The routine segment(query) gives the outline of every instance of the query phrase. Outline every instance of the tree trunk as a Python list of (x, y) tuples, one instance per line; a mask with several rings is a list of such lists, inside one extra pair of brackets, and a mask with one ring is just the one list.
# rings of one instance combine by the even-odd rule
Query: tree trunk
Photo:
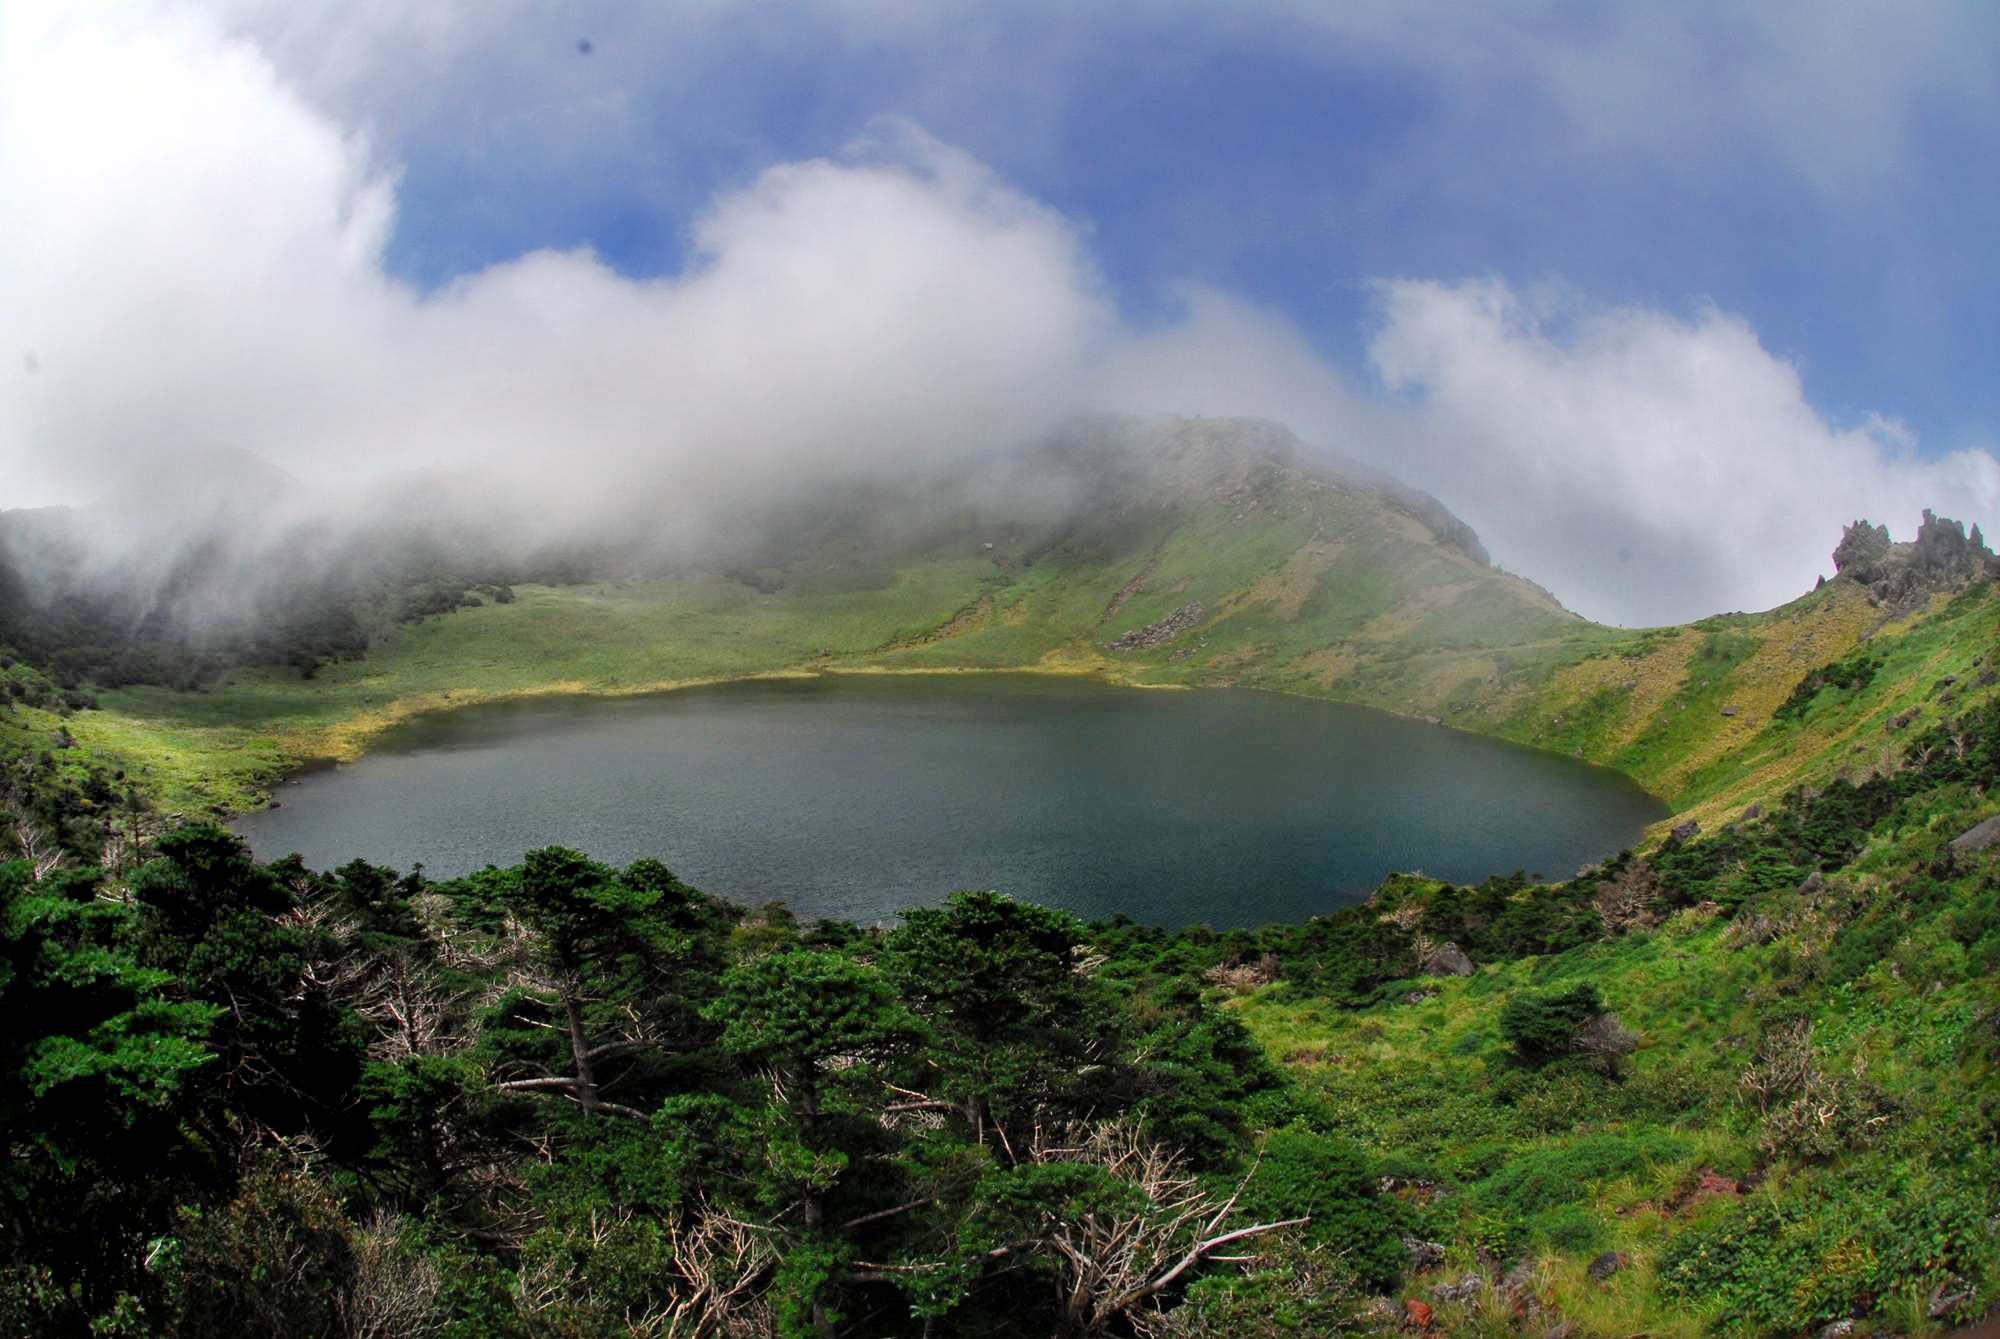
[(567, 1020), (575, 1075), (575, 1093), (580, 1104), (588, 1110), (596, 1110), (599, 1105), (599, 1098), (578, 998), (573, 989), (564, 989), (562, 997)]

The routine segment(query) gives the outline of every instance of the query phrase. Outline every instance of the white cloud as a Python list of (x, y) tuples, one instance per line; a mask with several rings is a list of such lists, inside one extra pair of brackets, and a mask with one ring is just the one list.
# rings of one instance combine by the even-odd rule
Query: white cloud
[(1984, 450), (1919, 460), (1906, 429), (1878, 418), (1850, 426), (1831, 425), (1806, 401), (1796, 367), (1765, 349), (1746, 323), (1709, 305), (1681, 315), (1641, 308), (1594, 308), (1560, 293), (1525, 294), (1498, 280), (1443, 283), (1403, 279), (1381, 285), (1382, 325), (1370, 348), (1373, 365), (1389, 391), (1410, 397), (1412, 419), (1403, 438), (1409, 469), (1431, 480), (1506, 563), (1551, 583), (1581, 613), (1626, 622), (1682, 620), (1726, 609), (1767, 607), (1791, 599), (1827, 570), (1837, 522), (1868, 515), (1909, 539), (1924, 505), (1971, 520), (1991, 517), (2000, 498), (2000, 465)]
[(259, 50), (185, 10), (128, 11), (119, 22), (9, 5), (0, 33), (0, 202), (0, 347), (32, 352), (37, 370), (0, 401), (0, 459), (14, 478), (62, 474), (76, 493), (142, 452), (243, 449), (328, 484), (426, 465), (522, 473), (542, 500), (627, 498), (641, 479), (677, 496), (832, 468), (884, 467), (993, 449), (1038, 432), (1073, 403), (1067, 391), (1110, 322), (1092, 267), (1069, 224), (915, 128), (887, 123), (840, 158), (778, 165), (718, 199), (692, 226), (692, 263), (675, 279), (635, 282), (583, 252), (534, 252), (421, 295), (386, 274), (382, 253), (394, 219), (394, 173), (288, 87)]
[(889, 122), (839, 156), (773, 166), (717, 198), (690, 226), (690, 264), (673, 278), (634, 281), (582, 251), (537, 251), (420, 294), (383, 267), (396, 212), (396, 166), (302, 96), (264, 51), (198, 11), (154, 4), (78, 13), (24, 2), (0, 7), (0, 293), (0, 471), (11, 506), (82, 494), (187, 452), (252, 451), (313, 482), (316, 500), (412, 469), (474, 470), (524, 515), (560, 528), (623, 506), (681, 525), (717, 500), (857, 470), (910, 471), (1008, 449), (1082, 405), (1280, 418), (1313, 440), (1435, 491), (1480, 531), (1497, 557), (1596, 617), (1635, 623), (1780, 603), (1811, 584), (1844, 521), (1866, 514), (1907, 535), (1921, 506), (1984, 520), (2000, 495), (2000, 466), (1984, 451), (1923, 460), (1893, 423), (1830, 424), (1805, 399), (1796, 370), (1729, 313), (1593, 307), (1559, 291), (1525, 293), (1498, 281), (1383, 283), (1371, 358), (1376, 385), (1342, 371), (1283, 317), (1212, 288), (1185, 287), (1179, 319), (1142, 330), (1121, 325), (1077, 227), (911, 125)]

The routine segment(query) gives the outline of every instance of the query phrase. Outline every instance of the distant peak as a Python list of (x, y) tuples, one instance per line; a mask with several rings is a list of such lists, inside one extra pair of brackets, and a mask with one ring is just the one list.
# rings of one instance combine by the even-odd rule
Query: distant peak
[(1926, 507), (1914, 542), (1894, 543), (1887, 526), (1862, 519), (1843, 527), (1842, 538), (1832, 554), (1837, 576), (1866, 588), (1874, 602), (1895, 606), (1907, 606), (1940, 591), (1955, 590), (1979, 576), (2000, 575), (2000, 566), (1976, 524), (1968, 532), (1962, 521), (1938, 516)]

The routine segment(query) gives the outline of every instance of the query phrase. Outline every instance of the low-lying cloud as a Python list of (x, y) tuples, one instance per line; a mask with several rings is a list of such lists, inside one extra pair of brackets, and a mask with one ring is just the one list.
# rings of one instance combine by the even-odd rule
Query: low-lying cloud
[(1087, 407), (1266, 416), (1436, 493), (1480, 530), (1496, 557), (1598, 618), (1654, 622), (1780, 602), (1811, 583), (1844, 520), (1866, 513), (1906, 533), (1924, 504), (1981, 519), (2000, 495), (2000, 467), (1983, 451), (1926, 460), (1891, 422), (1832, 425), (1806, 401), (1795, 369), (1725, 311), (1613, 309), (1494, 281), (1385, 280), (1367, 368), (1341, 369), (1279, 317), (1226, 293), (1190, 287), (1177, 320), (1140, 329), (1123, 318), (1088, 249), (1088, 232), (909, 123), (882, 122), (840, 156), (772, 166), (719, 196), (688, 227), (688, 265), (668, 279), (629, 279), (586, 250), (537, 251), (422, 293), (389, 274), (383, 256), (396, 223), (397, 169), (290, 86), (263, 52), (198, 12), (160, 5), (84, 15), (13, 4), (0, 16), (0, 367), (0, 471), (12, 506), (125, 492), (162, 511), (186, 510), (246, 452), (304, 482), (292, 501), (326, 513), (379, 505), (419, 472), (484, 496), (536, 541), (601, 530), (608, 512), (697, 534), (705, 517), (852, 476), (945, 474), (1002, 458)]
[(1574, 607), (1602, 618), (1653, 622), (1782, 603), (1827, 571), (1835, 518), (1875, 517), (1910, 539), (1922, 507), (1989, 517), (2000, 494), (2000, 465), (1984, 450), (1923, 460), (1907, 430), (1879, 416), (1848, 426), (1831, 424), (1805, 401), (1796, 367), (1767, 351), (1747, 324), (1705, 303), (1685, 315), (1638, 308), (1591, 308), (1561, 294), (1525, 294), (1497, 280), (1456, 283), (1393, 281), (1381, 285), (1383, 323), (1369, 350), (1372, 364), (1389, 391), (1410, 396), (1409, 460), (1415, 471), (1444, 480), (1467, 521), (1504, 538), (1509, 560), (1525, 572), (1551, 574)]

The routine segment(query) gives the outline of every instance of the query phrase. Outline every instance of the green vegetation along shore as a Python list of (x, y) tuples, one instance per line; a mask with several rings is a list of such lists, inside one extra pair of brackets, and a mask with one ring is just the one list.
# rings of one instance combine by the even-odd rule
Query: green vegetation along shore
[[(355, 863), (331, 872), (258, 864), (212, 823), (148, 830), (103, 774), (31, 766), (10, 771), (0, 893), (0, 1109), (6, 1132), (0, 1326), (49, 1335), (1176, 1335), (1932, 1335), (1981, 1315), (2000, 1295), (2000, 1055), (1999, 708), (1984, 669), (2000, 642), (1986, 634), (1967, 681), (1941, 682), (1874, 775), (1791, 790), (1758, 813), (1616, 857), (1556, 886), (1506, 876), (1465, 888), (1399, 875), (1362, 905), (1296, 925), (1232, 932), (1090, 924), (991, 894), (965, 894), (878, 931), (705, 898), (652, 860), (613, 870), (561, 849), (443, 884)], [(1845, 714), (1866, 688), (1852, 668), (1805, 683), (1785, 718)], [(1904, 638), (1982, 629), (1983, 586)], [(84, 821), (123, 804), (125, 824)]]
[[(1572, 616), (1541, 588), (1488, 566), (1475, 538), (1433, 502), (1379, 479), (1299, 463), (1297, 443), (1271, 425), (1172, 420), (1072, 467), (1088, 507), (1039, 525), (973, 514), (899, 544), (817, 533), (763, 565), (464, 590), (414, 603), (413, 621), (384, 626), (361, 656), (237, 668), (196, 692), (140, 684), (94, 693), (98, 707), (66, 722), (79, 747), (171, 812), (224, 813), (257, 806), (285, 771), (314, 759), (352, 759), (382, 730), (411, 715), (502, 697), (548, 693), (627, 694), (764, 674), (1010, 670), (1094, 674), (1134, 685), (1237, 685), (1351, 701), (1583, 757), (1624, 771), (1684, 812), (1707, 822), (1803, 781), (1864, 772), (1879, 763), (1885, 722), (1915, 709), (1936, 677), (1960, 671), (1992, 610), (1952, 601), (1965, 580), (1896, 584), (1866, 563), (1781, 609), (1641, 632), (1605, 627)], [(1864, 644), (1894, 649), (1838, 711), (1776, 716), (1802, 679)], [(1892, 553), (1869, 560), (1886, 571), (1911, 560)]]
[[(866, 1335), (1273, 1336), (1294, 1334), (1933, 1336), (2000, 1303), (2000, 607), (1982, 547), (1940, 521), (1906, 545), (1851, 527), (1837, 578), (1782, 609), (1636, 633), (1586, 624), (1484, 558), (1434, 512), (1372, 484), (1330, 482), (1195, 435), (1160, 496), (1043, 534), (976, 525), (888, 560), (821, 549), (768, 568), (515, 588), (402, 626), (355, 659), (235, 671), (200, 691), (91, 685), (0, 653), (0, 1204), (0, 1330), (49, 1335)], [(614, 870), (562, 849), (445, 883), (367, 866), (260, 865), (205, 814), (249, 805), (301, 761), (351, 756), (408, 714), (529, 693), (633, 693), (750, 674), (1022, 669), (1162, 686), (1225, 683), (1355, 700), (1610, 763), (1671, 799), (1677, 813), (1644, 843), (1558, 884), (1390, 877), (1367, 903), (1299, 924), (1233, 932), (1093, 923), (977, 892), (873, 930), (708, 898), (651, 860)]]

